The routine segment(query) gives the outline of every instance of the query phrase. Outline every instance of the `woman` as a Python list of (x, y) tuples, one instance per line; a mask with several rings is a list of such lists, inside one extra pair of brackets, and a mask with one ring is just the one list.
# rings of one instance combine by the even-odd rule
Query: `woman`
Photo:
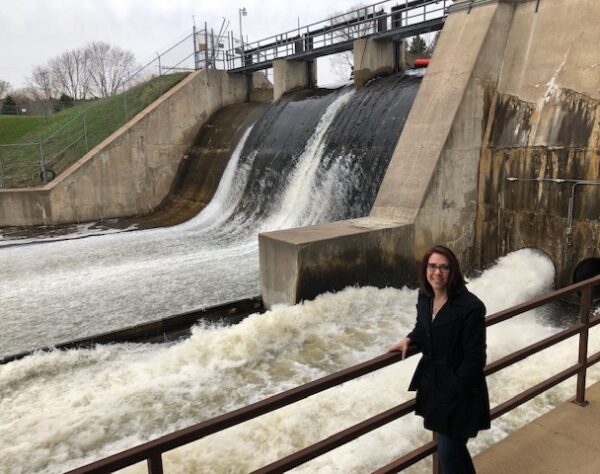
[(487, 387), (483, 371), (486, 359), (485, 305), (475, 296), (467, 290), (458, 260), (452, 251), (444, 246), (436, 245), (425, 253), (420, 267), (419, 276), (421, 287), (418, 298), (416, 325), (409, 335), (390, 347), (388, 351), (401, 351), (403, 359), (410, 345), (414, 345), (423, 353), (409, 387), (410, 391), (417, 390), (415, 413), (423, 417), (425, 428), (438, 433), (438, 454), (443, 474), (476, 473), (466, 445), (469, 437), (475, 437), (480, 429), (490, 429), (489, 401)]

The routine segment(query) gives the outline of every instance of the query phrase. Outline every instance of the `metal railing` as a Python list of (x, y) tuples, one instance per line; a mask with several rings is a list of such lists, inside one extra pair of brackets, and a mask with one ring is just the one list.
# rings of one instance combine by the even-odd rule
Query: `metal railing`
[[(75, 162), (112, 132), (125, 123), (141, 110), (159, 97), (173, 84), (168, 81), (158, 80), (156, 87), (144, 99), (141, 105), (135, 89), (137, 85), (152, 78), (198, 69), (224, 67), (223, 54), (216, 53), (210, 48), (219, 46), (218, 37), (206, 27), (201, 30), (194, 29), (172, 45), (141, 65), (126, 78), (120, 88), (120, 100), (115, 102), (108, 113), (102, 112), (104, 116), (98, 117), (96, 113), (102, 101), (94, 100), (88, 102), (81, 112), (70, 118), (58, 129), (47, 135), (42, 135), (21, 143), (6, 143), (0, 145), (0, 188), (33, 186), (47, 183)], [(106, 127), (107, 122), (111, 122), (111, 127)], [(199, 45), (205, 45), (204, 51)]]
[[(448, 7), (452, 4), (451, 0), (387, 0), (351, 11), (317, 22), (231, 49), (226, 52), (227, 68), (233, 72), (241, 72), (248, 69), (257, 70), (271, 67), (274, 59), (293, 56), (304, 57), (313, 57), (352, 49), (352, 43), (354, 39), (372, 36), (376, 38), (410, 36), (418, 34), (422, 31), (433, 31), (441, 28)], [(435, 19), (435, 25), (427, 24)]]
[[(275, 395), (258, 402), (167, 435), (71, 471), (70, 474), (96, 473), (114, 471), (147, 459), (148, 472), (154, 474), (163, 473), (162, 454), (168, 451), (291, 404), (327, 389), (401, 361), (401, 353), (388, 353), (349, 368)], [(600, 352), (588, 356), (588, 336), (590, 328), (600, 323), (600, 316), (591, 317), (592, 288), (600, 284), (600, 275), (593, 278), (544, 295), (487, 317), (485, 322), (488, 327), (502, 322), (533, 309), (581, 291), (579, 323), (491, 363), (484, 368), (486, 376), (501, 370), (573, 336), (579, 335), (578, 362), (570, 367), (505, 401), (491, 410), (491, 418), (495, 419), (528, 401), (572, 376), (577, 376), (575, 403), (585, 407), (585, 384), (587, 368), (600, 361)], [(291, 469), (317, 457), (413, 411), (416, 401), (412, 399), (262, 468), (254, 473), (278, 473)], [(437, 443), (434, 439), (377, 470), (378, 474), (399, 472), (428, 456), (436, 453)], [(409, 358), (417, 353), (413, 346), (408, 353)], [(432, 468), (437, 472), (438, 466), (435, 461)]]

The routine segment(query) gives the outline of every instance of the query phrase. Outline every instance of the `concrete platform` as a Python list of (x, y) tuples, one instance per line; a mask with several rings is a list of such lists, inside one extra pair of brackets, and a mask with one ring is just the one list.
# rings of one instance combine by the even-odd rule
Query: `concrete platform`
[(474, 461), (478, 474), (498, 474), (502, 473), (519, 474), (555, 473), (568, 474), (596, 474), (600, 472), (600, 382), (586, 389), (586, 395), (589, 405), (583, 408), (570, 402), (566, 402), (527, 425), (475, 457)]

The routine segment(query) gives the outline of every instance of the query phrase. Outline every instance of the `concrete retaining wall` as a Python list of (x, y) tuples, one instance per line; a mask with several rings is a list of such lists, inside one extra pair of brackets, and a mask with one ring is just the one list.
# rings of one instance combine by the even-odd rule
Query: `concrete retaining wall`
[(200, 126), (217, 110), (225, 105), (246, 101), (246, 78), (239, 76), (231, 76), (223, 71), (196, 71), (94, 148), (75, 164), (47, 185), (41, 188), (0, 190), (0, 226), (55, 224), (91, 221), (109, 218), (144, 214), (153, 210), (168, 194), (180, 161), (185, 151), (191, 144)]

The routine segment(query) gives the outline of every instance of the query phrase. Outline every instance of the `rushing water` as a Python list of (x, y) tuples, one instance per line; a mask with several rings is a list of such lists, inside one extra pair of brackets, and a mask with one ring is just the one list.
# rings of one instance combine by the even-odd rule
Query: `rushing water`
[[(168, 432), (181, 428), (381, 354), (389, 344), (408, 332), (414, 322), (415, 289), (381, 289), (369, 288), (349, 288), (336, 294), (324, 294), (312, 301), (290, 307), (282, 306), (263, 314), (253, 315), (233, 327), (195, 327), (190, 339), (167, 345), (124, 344), (35, 355), (0, 367), (0, 473), (56, 472), (75, 467)], [(405, 391), (416, 362), (417, 356), (260, 418), (165, 454), (166, 472), (231, 473), (248, 472), (406, 400), (413, 395)], [(296, 469), (300, 472), (338, 473), (369, 472), (430, 438), (417, 416), (410, 415)], [(503, 257), (497, 264), (469, 283), (469, 288), (482, 298), (490, 313), (535, 296), (551, 288), (554, 270), (546, 256), (527, 249)], [(576, 340), (569, 340), (488, 378), (493, 406), (575, 362), (577, 352)], [(488, 362), (557, 331), (544, 314), (532, 312), (488, 329)], [(482, 433), (470, 446), (476, 453), (574, 393), (574, 384), (571, 380), (495, 421), (491, 431)], [(588, 381), (598, 380), (600, 373), (593, 368)], [(425, 472), (425, 466), (415, 466), (414, 472)], [(133, 472), (145, 472), (141, 466), (132, 468)]]
[(258, 277), (257, 232), (367, 215), (369, 211), (420, 82), (419, 78), (391, 77), (355, 92), (352, 88), (306, 97), (293, 95), (273, 104), (239, 142), (230, 160), (215, 197), (206, 209), (195, 218), (179, 226), (39, 244), (0, 248), (0, 303), (3, 313), (0, 322), (0, 356), (98, 333), (195, 309), (259, 294)]

